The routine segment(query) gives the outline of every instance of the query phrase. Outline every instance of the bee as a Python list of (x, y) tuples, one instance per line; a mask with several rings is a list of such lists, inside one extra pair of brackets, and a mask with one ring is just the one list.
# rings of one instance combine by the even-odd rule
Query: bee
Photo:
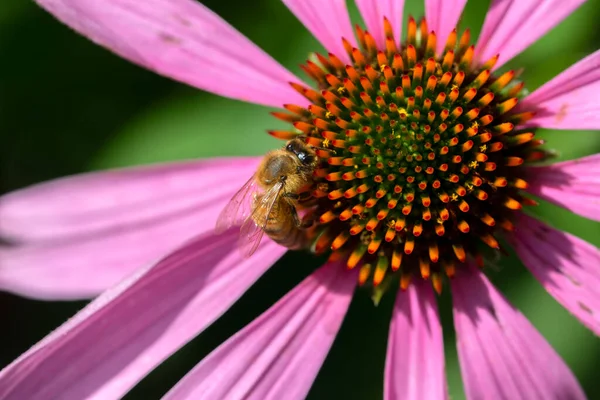
[(308, 240), (306, 229), (311, 225), (310, 221), (302, 222), (298, 215), (297, 209), (307, 200), (302, 195), (309, 192), (302, 191), (311, 185), (313, 173), (318, 163), (318, 158), (314, 149), (296, 137), (288, 142), (284, 148), (269, 152), (260, 163), (255, 173), (232, 198), (218, 217), (215, 232), (220, 233), (234, 226), (241, 224), (238, 246), (243, 256), (248, 257), (256, 251), (265, 232), (274, 242), (291, 249), (307, 248)]

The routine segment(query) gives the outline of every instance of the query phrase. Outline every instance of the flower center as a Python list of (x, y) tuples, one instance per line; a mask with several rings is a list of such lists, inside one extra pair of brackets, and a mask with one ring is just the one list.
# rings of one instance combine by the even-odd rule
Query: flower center
[(290, 105), (284, 107), (292, 113), (274, 113), (276, 117), (292, 123), (297, 131), (271, 131), (271, 135), (284, 139), (300, 136), (317, 149), (320, 165), (315, 171), (312, 192), (317, 204), (313, 211), (317, 218), (315, 252), (333, 251), (333, 257), (346, 257), (348, 268), (360, 267), (359, 283), (370, 281), (376, 286), (400, 272), (401, 287), (406, 288), (412, 276), (431, 278), (435, 289), (441, 291), (443, 274), (452, 277), (456, 269), (471, 256), (483, 267), (483, 259), (500, 249), (497, 236), (500, 230), (512, 231), (515, 210), (533, 202), (520, 194), (528, 185), (523, 179), (523, 162), (544, 159), (547, 153), (537, 148), (543, 141), (534, 140), (534, 131), (516, 131), (515, 126), (532, 118), (533, 112), (510, 112), (516, 105), (525, 84), (517, 81), (513, 70), (496, 77), (491, 71), (498, 56), (482, 64), (474, 62), (475, 47), (470, 45), (470, 35), (468, 30), (458, 39), (456, 29), (450, 34), (442, 54), (436, 55), (436, 34), (428, 31), (425, 19), (418, 26), (410, 17), (406, 42), (398, 49), (388, 20), (383, 22), (387, 39), (385, 49), (378, 48), (370, 34), (357, 27), (357, 36), (362, 49), (353, 48), (345, 39), (343, 44), (354, 64), (345, 66), (333, 53), (308, 62), (302, 68), (316, 81), (319, 91), (293, 84), (298, 91), (313, 103), (306, 108)]

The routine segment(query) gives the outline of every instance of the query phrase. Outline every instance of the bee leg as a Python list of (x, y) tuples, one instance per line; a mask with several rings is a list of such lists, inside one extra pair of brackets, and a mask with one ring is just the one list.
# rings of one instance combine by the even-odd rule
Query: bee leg
[(297, 206), (301, 207), (302, 208), (307, 208), (316, 205), (317, 201), (317, 199), (316, 198), (312, 196), (310, 192), (304, 192), (300, 194), (300, 198), (297, 201)]
[(296, 174), (299, 175), (300, 175), (313, 172), (312, 171), (312, 167), (303, 165), (296, 167)]
[(293, 219), (295, 224), (297, 228), (304, 229), (310, 228), (314, 223), (314, 219), (312, 215), (308, 216), (308, 218), (305, 217), (305, 219), (301, 220), (298, 215), (296, 209), (293, 209), (292, 214)]
[(301, 223), (299, 227), (302, 229), (307, 229), (313, 226), (315, 221), (313, 217), (311, 217), (301, 221)]
[(282, 197), (287, 198), (292, 198), (290, 199), (298, 200), (300, 197), (300, 195), (295, 193), (289, 192), (282, 194)]
[(292, 216), (296, 227), (300, 228), (302, 226), (302, 222), (299, 217), (295, 209), (292, 212)]
[(299, 202), (305, 202), (311, 199), (312, 197), (312, 195), (310, 191), (306, 191), (299, 193), (299, 199), (298, 197)]
[(314, 213), (307, 213), (302, 220), (299, 227), (302, 229), (307, 229), (312, 227), (315, 223), (315, 217)]

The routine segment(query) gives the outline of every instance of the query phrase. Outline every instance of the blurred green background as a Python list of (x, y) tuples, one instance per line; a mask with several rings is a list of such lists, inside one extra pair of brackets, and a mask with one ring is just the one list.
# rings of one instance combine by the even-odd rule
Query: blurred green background
[[(171, 81), (137, 67), (92, 44), (56, 21), (32, 3), (19, 0), (2, 0), (0, 10), (0, 189), (4, 192), (56, 177), (92, 170), (190, 158), (229, 155), (259, 155), (280, 144), (264, 131), (279, 126), (264, 108), (224, 99)], [(359, 292), (355, 297), (341, 332), (310, 394), (310, 398), (381, 399), (387, 331), (394, 295), (387, 295), (379, 306), (374, 308), (367, 292)], [(600, 359), (600, 341), (557, 304), (528, 273), (516, 258), (510, 257), (489, 274), (499, 288), (533, 322), (570, 366), (591, 398), (600, 398), (596, 361)], [(131, 393), (128, 398), (155, 398), (163, 393), (208, 352), (263, 311), (317, 265), (319, 260), (288, 254), (229, 312), (213, 326), (160, 367)], [(237, 0), (205, 0), (203, 2), (294, 72), (302, 75), (298, 66), (318, 44), (278, 0)], [(590, 0), (559, 26), (504, 68), (525, 68), (524, 77), (531, 91), (574, 62), (597, 49), (600, 42), (600, 0)], [(43, 303), (0, 293), (1, 342), (0, 365), (5, 365), (82, 307), (85, 302)], [(558, 150), (560, 160), (600, 152), (600, 134), (593, 131), (543, 131), (540, 135), (546, 139), (549, 147)], [(555, 225), (600, 246), (600, 225), (543, 203), (534, 211)], [(445, 293), (439, 301), (445, 330), (447, 372), (452, 399), (464, 398), (454, 341), (449, 294)], [(479, 33), (489, 1), (469, 1), (461, 24)], [(423, 2), (407, 0), (406, 14), (423, 15)], [(354, 5), (349, 4), (355, 22), (360, 21)]]

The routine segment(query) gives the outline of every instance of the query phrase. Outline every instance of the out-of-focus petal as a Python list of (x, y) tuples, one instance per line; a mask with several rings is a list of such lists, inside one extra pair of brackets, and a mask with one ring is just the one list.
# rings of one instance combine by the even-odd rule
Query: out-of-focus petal
[(398, 400), (443, 399), (447, 398), (444, 365), (444, 353), (442, 331), (438, 314), (436, 299), (430, 284), (424, 281), (418, 280), (409, 286), (408, 290), (398, 292), (389, 333), (385, 372), (384, 396), (385, 400)]
[(345, 63), (351, 64), (351, 61), (342, 43), (342, 37), (349, 41), (355, 47), (357, 46), (350, 21), (346, 5), (346, 0), (322, 0), (316, 1), (308, 0), (281, 0), (313, 35), (329, 52), (333, 53)]
[(482, 273), (474, 269), (464, 270), (451, 281), (454, 310), (454, 321), (457, 337), (458, 353), (467, 399), (585, 399), (585, 396), (572, 373), (564, 362), (527, 319), (506, 300), (493, 286)]
[(538, 110), (534, 118), (526, 123), (530, 126), (538, 126), (553, 129), (600, 129), (600, 98), (598, 94), (600, 90), (600, 50), (590, 55), (576, 63), (525, 98), (518, 109)]
[(494, 67), (495, 70), (517, 55), (559, 23), (587, 0), (493, 0), (483, 25), (476, 48), (476, 55), (482, 63), (499, 54), (500, 56)]
[(531, 217), (523, 216), (514, 237), (511, 241), (517, 253), (523, 262), (551, 295), (585, 325), (597, 335), (600, 335), (600, 250), (591, 244), (568, 233), (559, 231)]
[(404, 0), (355, 0), (364, 21), (368, 31), (374, 38), (378, 47), (384, 49), (386, 39), (383, 24), (384, 16), (391, 24), (396, 44), (401, 42), (403, 10), (404, 6)]
[(217, 15), (198, 2), (190, 0), (36, 0), (40, 5), (64, 23), (98, 44), (135, 63), (168, 77), (216, 94), (244, 101), (280, 108), (284, 103), (307, 103), (287, 82), (293, 81), (300, 82), (297, 78)]
[(590, 156), (545, 166), (527, 167), (527, 181), (529, 185), (527, 191), (573, 212), (593, 220), (600, 221), (600, 153)]
[(49, 299), (67, 299), (91, 297), (115, 284), (135, 270), (161, 257), (195, 235), (213, 230), (217, 217), (227, 202), (252, 174), (258, 161), (257, 158), (226, 158), (152, 166), (86, 174), (57, 180), (17, 191), (0, 198), (0, 234), (18, 243), (0, 247), (1, 266), (0, 271), (0, 288), (28, 296)]
[(322, 267), (306, 279), (266, 312), (214, 351), (179, 382), (165, 398), (169, 399), (304, 399), (308, 392), (333, 342), (348, 308), (356, 281), (356, 274), (336, 262)]
[(141, 271), (105, 293), (11, 364), (0, 373), (0, 399), (81, 399), (86, 398), (113, 399), (120, 398), (154, 368), (208, 326), (223, 313), (284, 253), (285, 249), (267, 240), (250, 259), (242, 259), (235, 247), (237, 233), (232, 230), (218, 236), (204, 235), (191, 241), (159, 262)]
[(431, 31), (435, 31), (437, 40), (437, 51), (439, 55), (444, 49), (448, 36), (457, 25), (461, 16), (467, 0), (425, 0), (425, 12), (428, 28)]

